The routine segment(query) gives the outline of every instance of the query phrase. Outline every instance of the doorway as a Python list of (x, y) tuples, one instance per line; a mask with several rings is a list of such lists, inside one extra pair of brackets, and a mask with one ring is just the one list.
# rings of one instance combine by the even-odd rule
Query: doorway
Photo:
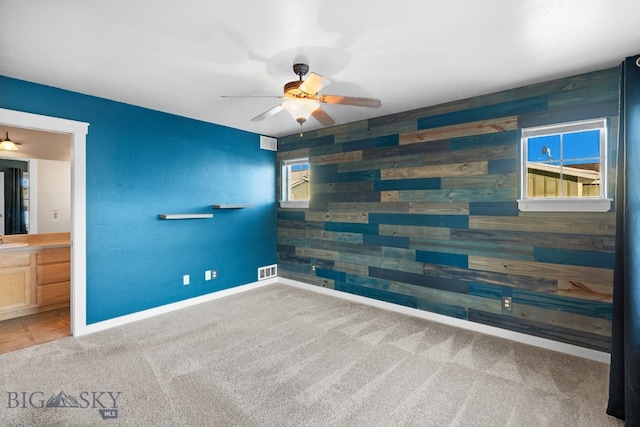
[(69, 135), (71, 140), (71, 273), (70, 322), (71, 335), (78, 336), (87, 333), (86, 316), (86, 179), (86, 138), (89, 124), (82, 122), (4, 109), (0, 109), (0, 124), (8, 126), (65, 134)]

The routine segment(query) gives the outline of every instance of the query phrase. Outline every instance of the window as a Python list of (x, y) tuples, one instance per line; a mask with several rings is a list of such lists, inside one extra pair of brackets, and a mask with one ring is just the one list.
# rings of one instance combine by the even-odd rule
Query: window
[(309, 206), (310, 192), (310, 167), (308, 158), (300, 158), (302, 159), (287, 160), (282, 162), (281, 177), (282, 185), (280, 207), (291, 207), (306, 208)]
[(610, 209), (611, 199), (607, 198), (607, 166), (606, 162), (607, 144), (606, 119), (599, 119), (522, 129), (521, 162), (521, 197), (518, 201), (519, 209), (525, 211), (592, 211), (605, 212)]

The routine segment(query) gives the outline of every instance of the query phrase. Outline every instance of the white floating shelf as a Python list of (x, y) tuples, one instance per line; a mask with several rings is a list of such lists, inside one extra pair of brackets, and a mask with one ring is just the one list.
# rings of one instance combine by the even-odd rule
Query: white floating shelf
[(212, 218), (214, 214), (160, 214), (158, 215), (160, 219), (171, 220), (195, 219), (201, 219)]
[(238, 209), (247, 208), (255, 206), (256, 205), (246, 204), (219, 204), (215, 205), (212, 205), (213, 209)]

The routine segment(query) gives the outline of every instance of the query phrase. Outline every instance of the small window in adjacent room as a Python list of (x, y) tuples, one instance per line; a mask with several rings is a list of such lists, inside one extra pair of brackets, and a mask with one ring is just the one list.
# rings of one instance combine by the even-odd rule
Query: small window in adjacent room
[(310, 167), (308, 158), (302, 158), (300, 159), (287, 160), (282, 162), (281, 177), (282, 185), (280, 207), (305, 208), (309, 207), (310, 191)]
[(519, 209), (523, 211), (580, 211), (603, 212), (609, 211), (612, 199), (607, 198), (607, 128), (605, 119), (598, 119), (522, 129), (521, 161), (521, 197), (518, 201)]

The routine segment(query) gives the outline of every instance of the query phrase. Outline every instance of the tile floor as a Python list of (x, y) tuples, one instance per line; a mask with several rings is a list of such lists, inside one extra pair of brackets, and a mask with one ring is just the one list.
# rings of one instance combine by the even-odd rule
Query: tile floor
[(6, 353), (31, 346), (62, 338), (70, 335), (70, 310), (69, 307), (2, 321), (0, 321), (0, 354)]

